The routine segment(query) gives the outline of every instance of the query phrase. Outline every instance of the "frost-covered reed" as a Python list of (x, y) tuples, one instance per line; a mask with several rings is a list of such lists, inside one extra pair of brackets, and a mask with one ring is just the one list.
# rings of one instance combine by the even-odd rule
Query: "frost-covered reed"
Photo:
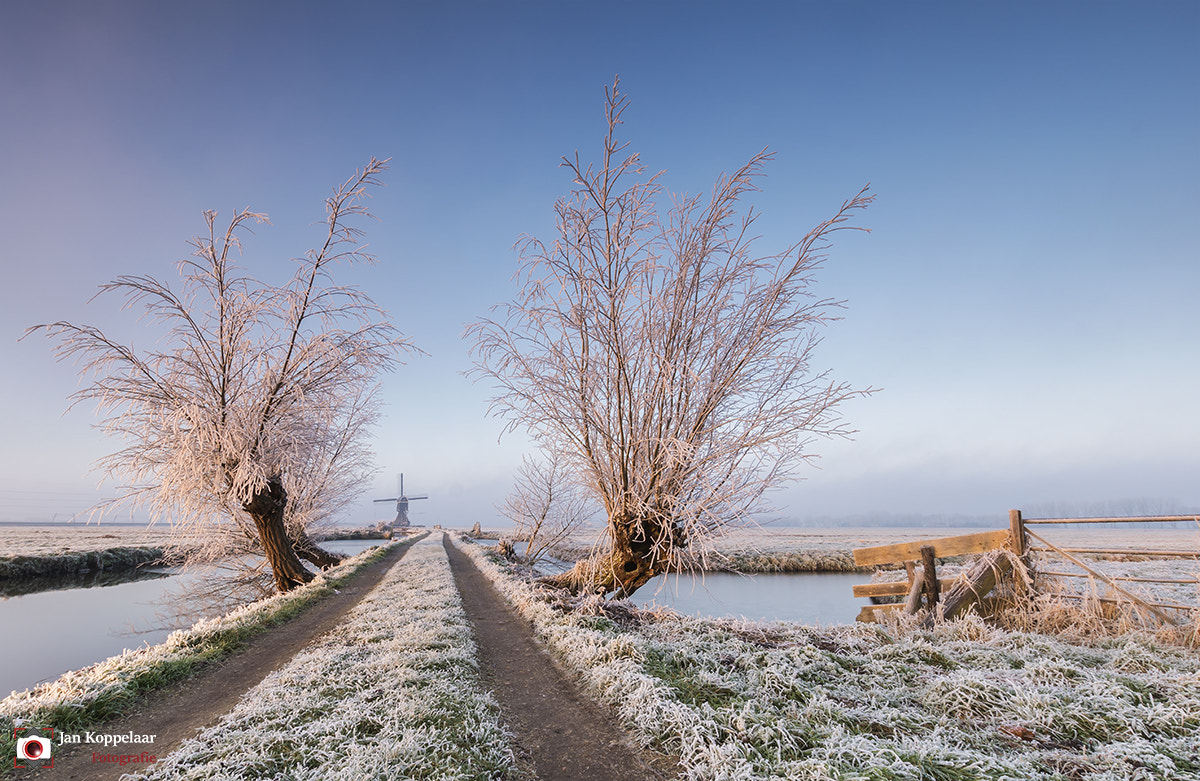
[(248, 692), (237, 706), (217, 724), (184, 744), (135, 779), (159, 781), (190, 779), (434, 779), (503, 779), (515, 772), (514, 756), (498, 718), (498, 705), (481, 690), (475, 645), (439, 536), (419, 541), (338, 627)]
[(549, 596), (508, 573), (506, 566), (476, 545), (462, 545), (508, 599), (534, 623), (540, 636), (593, 697), (612, 706), (627, 729), (644, 745), (680, 756), (685, 778), (697, 781), (712, 779), (1075, 779), (1082, 781), (1200, 778), (1200, 661), (1193, 650), (1158, 643), (1145, 634), (1075, 643), (1044, 635), (998, 629), (972, 616), (928, 631), (863, 624), (819, 628), (785, 623), (760, 624), (646, 613), (596, 600), (579, 602), (571, 612), (557, 609)]
[(101, 550), (59, 553), (30, 556), (0, 556), (0, 582), (52, 576), (72, 575), (80, 573), (109, 571), (114, 572), (128, 571), (163, 560), (167, 553), (167, 547), (113, 547)]
[[(855, 566), (852, 552), (854, 548), (888, 544), (901, 540), (917, 540), (973, 532), (979, 530), (883, 528), (861, 529), (852, 528), (824, 529), (797, 527), (750, 526), (728, 530), (720, 536), (707, 541), (703, 555), (684, 557), (683, 567), (712, 571), (729, 570), (748, 573), (771, 572), (867, 572), (871, 569)], [(604, 538), (600, 529), (580, 529), (552, 548), (551, 555), (564, 561), (575, 561), (588, 555)]]
[(66, 673), (56, 680), (22, 692), (14, 692), (0, 703), (0, 751), (7, 750), (12, 757), (15, 744), (12, 727), (21, 723), (72, 732), (92, 726), (123, 711), (141, 692), (158, 687), (187, 676), (202, 662), (225, 655), (250, 636), (295, 614), (310, 602), (326, 594), (359, 569), (383, 555), (384, 548), (375, 548), (353, 557), (326, 571), (302, 587), (246, 605), (218, 618), (202, 620), (189, 629), (174, 632), (158, 645), (129, 650), (84, 669)]

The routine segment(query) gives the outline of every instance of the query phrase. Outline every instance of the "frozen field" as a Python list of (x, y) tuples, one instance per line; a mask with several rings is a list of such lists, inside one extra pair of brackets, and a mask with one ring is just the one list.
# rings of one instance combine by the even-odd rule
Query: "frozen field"
[[(767, 555), (800, 551), (834, 552), (849, 551), (857, 548), (970, 534), (1007, 527), (1007, 523), (998, 522), (995, 527), (933, 528), (901, 527), (843, 527), (826, 529), (797, 527), (774, 527), (752, 528), (734, 531), (713, 541), (714, 548), (721, 553), (755, 552)], [(1033, 530), (1056, 544), (1072, 543), (1072, 547), (1115, 547), (1137, 549), (1192, 551), (1200, 550), (1200, 527), (1189, 529), (1159, 529), (1151, 528), (1127, 529), (1093, 526), (1074, 525), (1061, 527), (1036, 525)], [(599, 536), (599, 529), (578, 532), (571, 538), (571, 545), (582, 549), (591, 546)]]
[[(855, 548), (974, 533), (987, 530), (982, 527), (959, 528), (853, 527), (823, 529), (796, 527), (767, 527), (735, 531), (714, 541), (715, 549), (724, 553), (744, 551), (768, 554), (802, 551), (849, 551)], [(119, 526), (108, 524), (47, 526), (0, 526), (0, 556), (43, 555), (69, 551), (88, 551), (116, 547), (162, 546), (170, 539), (169, 526)], [(1200, 529), (1120, 529), (1076, 526), (1056, 528), (1038, 526), (1036, 531), (1057, 544), (1072, 542), (1088, 547), (1116, 547), (1164, 550), (1200, 550)], [(569, 541), (572, 547), (585, 549), (595, 542), (600, 532), (594, 529), (579, 532)]]
[(15, 556), (40, 556), (71, 552), (86, 552), (118, 547), (163, 547), (170, 541), (169, 527), (165, 525), (146, 526), (120, 526), (109, 524), (73, 524), (67, 525), (29, 526), (19, 525), (0, 525), (0, 557)]

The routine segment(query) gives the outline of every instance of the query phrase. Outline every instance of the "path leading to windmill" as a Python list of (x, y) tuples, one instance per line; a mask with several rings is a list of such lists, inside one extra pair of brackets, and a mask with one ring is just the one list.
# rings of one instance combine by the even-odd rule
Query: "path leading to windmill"
[[(484, 682), (501, 706), (506, 727), (512, 732), (522, 768), (539, 781), (615, 781), (674, 778), (676, 769), (663, 758), (643, 754), (631, 746), (608, 712), (583, 696), (534, 639), (530, 626), (514, 612), (472, 561), (443, 538), (443, 542), (466, 613), (474, 627)], [(402, 558), (410, 546), (399, 546), (356, 574), (336, 592), (311, 606), (292, 619), (251, 639), (241, 652), (208, 666), (195, 676), (146, 695), (130, 713), (95, 728), (104, 733), (146, 732), (146, 724), (154, 725), (153, 753), (161, 758), (230, 711), (243, 695), (322, 635), (339, 625), (350, 610), (375, 588), (393, 566), (403, 566)], [(27, 771), (29, 776), (56, 781), (114, 781), (131, 768), (93, 762), (91, 751), (76, 749), (56, 753), (54, 767)]]
[[(235, 705), (245, 693), (318, 637), (340, 624), (346, 613), (375, 588), (390, 569), (398, 563), (411, 546), (399, 545), (378, 560), (361, 569), (339, 587), (338, 591), (323, 598), (289, 620), (250, 639), (245, 648), (236, 654), (209, 665), (196, 675), (147, 694), (131, 712), (94, 729), (109, 734), (153, 732), (156, 736), (152, 754), (165, 757), (185, 739), (215, 722)], [(108, 781), (131, 771), (131, 767), (94, 762), (86, 746), (55, 755), (53, 767), (29, 772), (48, 781)]]
[(485, 686), (490, 689), (503, 710), (505, 726), (515, 734), (517, 747), (541, 781), (620, 781), (674, 778), (670, 763), (642, 754), (628, 744), (627, 739), (608, 712), (583, 696), (534, 639), (530, 625), (514, 611), (470, 559), (444, 538), (444, 543), (468, 618), (474, 626)]

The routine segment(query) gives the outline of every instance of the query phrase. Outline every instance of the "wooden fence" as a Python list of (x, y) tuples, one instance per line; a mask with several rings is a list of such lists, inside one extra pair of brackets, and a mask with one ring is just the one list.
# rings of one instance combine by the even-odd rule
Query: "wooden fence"
[[(1162, 601), (1132, 593), (1124, 584), (1138, 583), (1183, 586), (1198, 584), (1197, 576), (1170, 578), (1119, 576), (1104, 573), (1078, 557), (1087, 556), (1140, 557), (1158, 559), (1178, 558), (1200, 560), (1200, 545), (1193, 544), (1190, 549), (1165, 550), (1055, 544), (1029, 526), (1072, 524), (1139, 524), (1200, 521), (1199, 516), (1173, 516), (1059, 519), (1025, 519), (1020, 510), (1010, 510), (1008, 529), (853, 550), (855, 563), (861, 566), (904, 565), (908, 577), (904, 580), (853, 586), (854, 597), (876, 598), (906, 597), (902, 602), (863, 606), (858, 621), (874, 621), (889, 610), (915, 613), (924, 605), (930, 612), (929, 622), (939, 604), (942, 617), (951, 618), (973, 603), (986, 601), (988, 593), (1019, 557), (1033, 577), (1032, 591), (1073, 599), (1092, 599), (1114, 604), (1137, 606), (1167, 623), (1177, 623), (1199, 608), (1195, 601)], [(1109, 587), (1114, 595), (1101, 597), (1091, 594), (1066, 591), (1053, 585), (1056, 578), (1086, 578)], [(954, 578), (937, 577), (938, 559), (982, 553), (966, 571)], [(1056, 558), (1071, 562), (1080, 572), (1038, 568)], [(1037, 554), (1037, 566), (1033, 565), (1031, 554)]]
[[(1087, 532), (1073, 534), (1074, 542), (1054, 544), (1046, 536), (1044, 526), (1078, 526), (1082, 529), (1094, 529), (1097, 525), (1130, 524), (1136, 527), (1152, 524), (1175, 523), (1200, 524), (1200, 516), (1160, 516), (1026, 519), (1019, 510), (1010, 510), (1010, 526), (1019, 532), (1019, 553), (1023, 556), (1038, 554), (1037, 565), (1033, 570), (1037, 592), (1068, 599), (1089, 600), (1120, 606), (1136, 606), (1166, 623), (1173, 624), (1189, 619), (1191, 612), (1198, 610), (1196, 587), (1200, 582), (1196, 568), (1189, 577), (1152, 577), (1110, 574), (1099, 571), (1094, 560), (1089, 562), (1080, 557), (1103, 557), (1200, 560), (1200, 525), (1190, 548), (1123, 547), (1087, 545)], [(1169, 601), (1131, 592), (1129, 584), (1154, 584), (1172, 586), (1193, 587), (1190, 601)], [(1054, 579), (1086, 579), (1092, 584), (1103, 584), (1110, 589), (1111, 596), (1065, 590), (1055, 584)], [(1061, 567), (1065, 562), (1074, 565), (1079, 571), (1048, 568), (1055, 566)]]
[[(941, 603), (945, 617), (951, 617), (990, 592), (998, 578), (1011, 567), (1011, 560), (1001, 553), (1013, 548), (1013, 532), (1009, 529), (859, 549), (853, 550), (856, 566), (905, 565), (908, 577), (902, 581), (854, 585), (854, 596), (872, 598), (906, 596), (903, 602), (867, 605), (861, 609), (858, 621), (874, 621), (883, 613), (899, 610), (913, 614), (921, 608), (922, 600), (929, 609)], [(960, 577), (944, 579), (937, 576), (937, 560), (970, 554), (980, 554), (978, 565)], [(916, 567), (918, 562), (922, 565), (919, 573)]]

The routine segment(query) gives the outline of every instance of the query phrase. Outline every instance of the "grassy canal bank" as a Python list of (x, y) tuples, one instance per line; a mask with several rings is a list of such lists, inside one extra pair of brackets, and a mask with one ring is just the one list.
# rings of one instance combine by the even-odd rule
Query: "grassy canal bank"
[[(15, 692), (0, 702), (0, 751), (11, 757), (15, 749), (13, 726), (53, 727), (60, 732), (77, 732), (91, 728), (125, 711), (144, 693), (189, 677), (205, 663), (225, 657), (239, 649), (250, 638), (297, 615), (306, 607), (330, 593), (357, 571), (384, 555), (385, 548), (375, 548), (345, 561), (318, 576), (311, 582), (290, 592), (273, 596), (244, 606), (218, 618), (201, 621), (189, 629), (174, 632), (161, 644), (131, 650), (86, 668), (65, 674), (56, 680), (22, 692)], [(12, 765), (4, 765), (6, 772), (12, 772)]]
[(637, 611), (628, 604), (578, 598), (570, 604), (518, 577), (502, 559), (477, 545), (461, 544), (592, 697), (609, 705), (639, 743), (681, 757), (685, 778), (696, 781), (723, 779), (899, 780), (1008, 779), (1127, 781), (1131, 779), (1194, 779), (1200, 777), (1200, 662), (1194, 649), (1172, 644), (1152, 634), (1054, 636), (1005, 628), (970, 617), (922, 631), (913, 624), (814, 627), (783, 623), (761, 624)]

